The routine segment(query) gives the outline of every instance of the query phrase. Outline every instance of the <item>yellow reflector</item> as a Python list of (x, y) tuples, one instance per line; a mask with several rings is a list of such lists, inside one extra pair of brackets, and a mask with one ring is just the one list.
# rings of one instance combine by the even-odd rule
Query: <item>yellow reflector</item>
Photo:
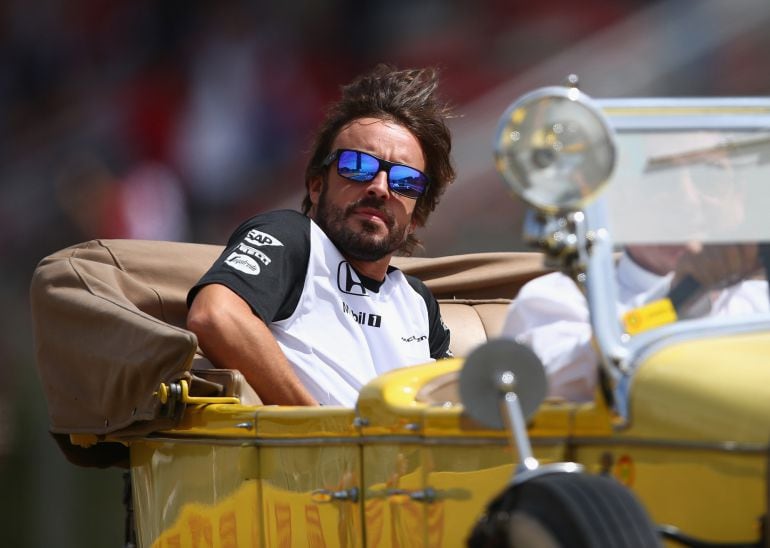
[(629, 311), (623, 316), (623, 322), (625, 329), (628, 334), (633, 335), (677, 321), (677, 313), (670, 299), (664, 298)]

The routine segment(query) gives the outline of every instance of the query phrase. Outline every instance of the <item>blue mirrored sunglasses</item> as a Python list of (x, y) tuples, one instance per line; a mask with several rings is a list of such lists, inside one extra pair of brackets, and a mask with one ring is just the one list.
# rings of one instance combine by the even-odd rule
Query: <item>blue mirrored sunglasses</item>
[(429, 180), (426, 174), (410, 166), (390, 162), (361, 151), (346, 149), (337, 149), (327, 156), (322, 165), (327, 167), (337, 160), (337, 171), (339, 175), (349, 180), (357, 182), (368, 182), (374, 179), (381, 170), (386, 173), (390, 190), (398, 194), (415, 200), (424, 194), (429, 184)]

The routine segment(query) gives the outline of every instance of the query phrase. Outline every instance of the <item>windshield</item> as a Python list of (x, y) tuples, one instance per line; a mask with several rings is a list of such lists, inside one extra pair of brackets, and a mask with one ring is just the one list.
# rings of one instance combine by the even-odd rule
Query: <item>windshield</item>
[(618, 134), (618, 163), (606, 197), (613, 238), (616, 244), (651, 243), (726, 242), (770, 240), (770, 135), (769, 128), (765, 130), (723, 131), (718, 130), (662, 131)]
[[(607, 188), (597, 204), (587, 212), (591, 226), (608, 228), (610, 247), (596, 244), (588, 271), (588, 297), (591, 304), (595, 332), (604, 330), (597, 339), (606, 355), (614, 355), (613, 362), (635, 363), (643, 350), (684, 337), (707, 333), (770, 329), (770, 296), (765, 276), (770, 265), (770, 135), (770, 99), (675, 100), (599, 100), (616, 134), (617, 164)], [(614, 327), (621, 317), (619, 331)]]

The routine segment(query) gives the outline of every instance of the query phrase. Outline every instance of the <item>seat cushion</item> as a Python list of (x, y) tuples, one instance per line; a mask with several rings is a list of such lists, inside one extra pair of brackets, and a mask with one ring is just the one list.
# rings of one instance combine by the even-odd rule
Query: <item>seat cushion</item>
[(450, 348), (456, 357), (465, 357), (477, 346), (500, 334), (510, 299), (478, 300), (466, 300), (455, 299), (451, 300), (439, 300), (442, 317), (451, 333)]

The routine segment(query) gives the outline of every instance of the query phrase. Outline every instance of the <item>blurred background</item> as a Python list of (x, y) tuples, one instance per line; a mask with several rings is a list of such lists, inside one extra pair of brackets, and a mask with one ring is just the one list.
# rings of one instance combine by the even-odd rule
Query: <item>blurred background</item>
[(509, 199), (493, 168), (491, 143), (498, 117), (513, 99), (538, 86), (560, 84), (569, 73), (579, 74), (582, 89), (595, 97), (770, 95), (770, 4), (765, 0), (644, 0), (526, 2), (518, 0), (261, 1), (135, 0), (4, 0), (0, 1), (0, 421), (0, 546), (120, 547), (123, 542), (122, 471), (77, 468), (65, 461), (47, 432), (47, 413), (36, 371), (27, 290), (36, 262), (55, 250), (92, 238), (144, 238), (221, 244), (240, 221), (257, 212), (278, 207), (298, 208), (304, 192), (302, 176), (310, 136), (325, 106), (354, 75), (384, 60), (403, 68), (436, 64), (443, 69), (443, 91), (460, 116), (452, 121), (457, 178), (422, 234), (426, 255), (521, 249), (518, 234), (522, 206)]

